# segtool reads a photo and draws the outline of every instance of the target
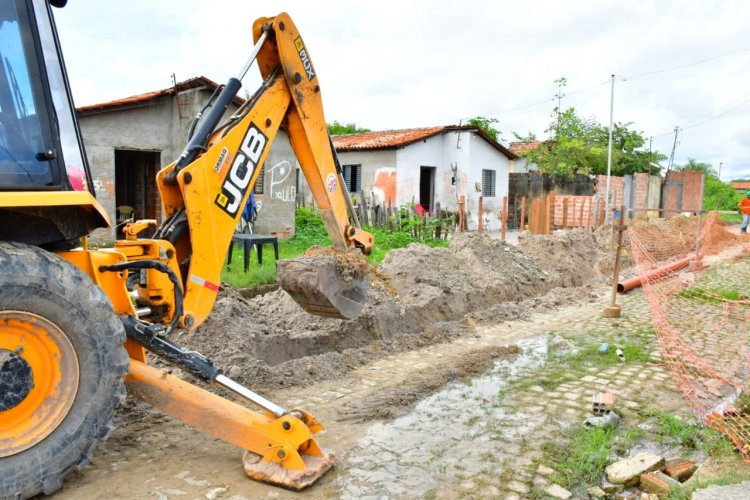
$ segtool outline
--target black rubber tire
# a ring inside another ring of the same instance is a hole
[[[0,498],[28,498],[40,493],[49,494],[60,488],[64,477],[70,472],[89,464],[92,448],[98,439],[106,439],[113,427],[112,418],[115,409],[125,398],[124,376],[129,368],[129,359],[123,346],[125,334],[121,321],[114,314],[110,301],[101,288],[93,284],[90,278],[72,264],[53,254],[38,248],[16,243],[0,243],[0,310],[22,310],[42,316],[54,323],[67,335],[78,357],[79,369],[79,383],[77,395],[67,415],[61,423],[47,438],[25,451],[0,459]]]

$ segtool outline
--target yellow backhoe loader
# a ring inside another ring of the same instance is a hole
[[[242,461],[250,477],[294,489],[303,489],[331,468],[333,457],[320,449],[313,435],[324,428],[305,410],[283,408],[226,377],[213,361],[174,342],[174,330],[197,328],[211,312],[219,289],[220,274],[234,230],[278,130],[286,131],[336,250],[369,254],[374,238],[359,228],[325,123],[318,78],[303,40],[287,13],[255,20],[252,28],[254,46],[239,75],[222,86],[196,121],[182,155],[156,175],[164,222],[137,220],[124,226],[124,239],[105,249],[89,247],[87,237],[96,228],[109,227],[108,214],[96,200],[55,29],[52,6],[61,8],[66,0],[3,0],[0,4],[0,497],[23,498],[58,490],[65,475],[88,462],[93,444],[110,433],[113,412],[128,390],[138,398],[197,429],[247,450]],[[341,280],[335,260],[303,260],[279,265],[280,283],[304,309],[317,314],[349,318],[358,315],[367,291],[366,278]],[[147,351],[199,378],[253,403],[252,410],[147,365]],[[241,88],[240,81],[256,60],[263,79],[261,87],[230,117],[226,110]],[[138,237],[145,229],[155,230],[151,239]]]

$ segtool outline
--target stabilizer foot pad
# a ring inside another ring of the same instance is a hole
[[[277,462],[263,461],[261,456],[247,450],[243,456],[242,461],[246,474],[251,478],[257,481],[278,486],[295,491],[300,491],[311,485],[332,467],[336,459],[335,454],[325,453],[321,456],[301,455],[306,468],[297,470],[286,469]]]

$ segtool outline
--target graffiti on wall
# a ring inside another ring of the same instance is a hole
[[[373,196],[375,204],[388,204],[386,203],[396,204],[396,198],[397,176],[396,169],[391,167],[383,167],[375,170],[375,179],[373,185]]]
[[[270,179],[270,191],[272,199],[287,202],[295,202],[297,193],[295,185],[283,185],[294,169],[288,160],[283,160],[269,169]]]
[[[111,179],[104,177],[98,177],[93,179],[93,186],[96,193],[99,194],[105,195],[110,198],[114,199],[115,193],[115,188],[114,183]]]

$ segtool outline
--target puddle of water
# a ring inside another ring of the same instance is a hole
[[[541,365],[548,352],[548,341],[545,336],[519,342],[520,354],[513,358],[500,360],[488,373],[465,384],[456,382],[420,402],[412,412],[391,422],[373,425],[347,457],[343,472],[337,481],[343,498],[415,497],[460,480],[462,474],[471,475],[482,472],[495,477],[510,467],[518,466],[520,461],[531,461],[522,452],[526,437],[536,441],[533,436],[544,423],[547,415],[522,414],[500,405],[499,393],[509,381]]]

